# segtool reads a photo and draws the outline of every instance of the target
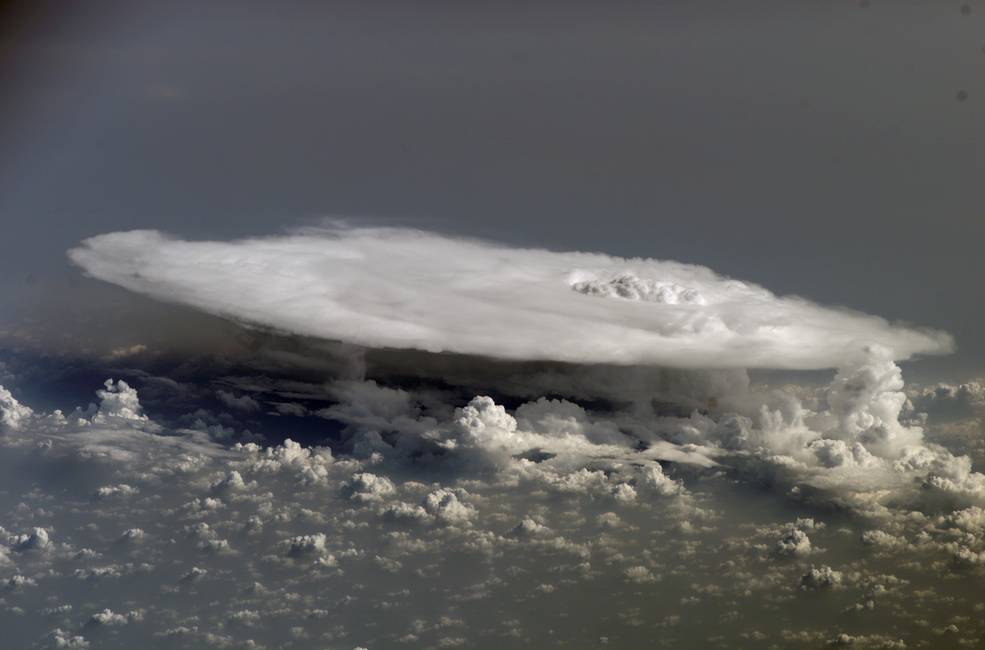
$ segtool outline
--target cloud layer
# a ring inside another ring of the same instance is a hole
[[[779,297],[759,286],[723,277],[704,267],[649,259],[625,259],[604,255],[515,248],[405,229],[337,227],[285,236],[227,242],[188,242],[153,231],[116,232],[91,238],[69,252],[70,259],[91,276],[161,300],[183,304],[249,324],[371,347],[445,351],[517,360],[548,360],[585,363],[648,364],[688,368],[757,368],[809,369],[848,366],[877,346],[894,360],[951,351],[952,341],[946,333],[895,325],[875,316],[818,305],[796,297]]]
[[[893,463],[841,438],[818,438],[806,428],[850,422],[845,438],[885,437],[906,432],[897,420],[899,373],[885,361],[842,371],[828,389],[831,410],[816,414],[792,407],[750,416],[648,418],[651,430],[716,446],[722,464],[706,468],[677,461],[658,463],[620,432],[631,413],[593,413],[565,400],[537,399],[510,410],[480,395],[443,417],[424,417],[415,406],[417,396],[370,382],[344,382],[332,388],[339,401],[327,416],[347,422],[353,453],[292,443],[221,445],[196,430],[173,429],[145,414],[136,389],[123,381],[106,381],[95,405],[65,413],[31,409],[0,388],[0,623],[9,647],[40,648],[407,648],[682,647],[973,647],[985,633],[979,585],[985,572],[985,483],[975,495],[958,482],[964,461],[937,447],[910,447]],[[972,384],[924,389],[936,405],[974,393]],[[821,492],[854,506],[834,509]]]

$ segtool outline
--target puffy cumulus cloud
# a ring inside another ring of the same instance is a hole
[[[576,416],[587,417],[579,407],[564,401],[544,400],[521,405],[517,412],[523,419],[524,428],[508,410],[488,396],[476,396],[466,406],[456,408],[450,423],[442,424],[425,434],[424,439],[433,441],[453,457],[476,469],[486,469],[515,471],[523,465],[516,461],[527,454],[539,458],[543,466],[567,471],[581,468],[589,462],[629,462],[644,465],[652,465],[661,460],[711,467],[717,463],[709,456],[714,451],[691,445],[682,447],[664,440],[653,440],[642,446],[637,438],[619,433],[618,425],[613,422],[590,423],[587,419],[579,421]]]
[[[499,448],[511,449],[515,447],[517,424],[516,419],[508,413],[504,407],[496,404],[494,400],[487,396],[477,396],[471,400],[467,406],[457,409],[450,437],[444,441],[444,445],[451,449],[462,447],[471,448]]]
[[[842,646],[849,646],[859,648],[877,648],[886,650],[897,649],[904,649],[908,646],[902,639],[880,634],[860,635],[851,635],[846,633],[842,633],[827,641],[826,645],[831,647]]]
[[[973,506],[968,508],[950,513],[942,518],[942,523],[948,527],[959,529],[959,530],[976,535],[980,535],[985,539],[985,510],[981,507]]]
[[[866,513],[784,496],[791,484],[753,471],[800,444],[803,467],[790,476],[806,494],[812,471],[851,483],[859,473],[899,475],[924,494],[931,473],[957,480],[968,467],[927,446],[915,446],[891,459],[872,452],[876,469],[827,460],[813,462],[806,434],[794,445],[777,443],[782,427],[810,431],[815,440],[833,440],[850,450],[880,423],[859,418],[860,429],[842,439],[826,438],[811,421],[828,410],[824,398],[801,413],[780,403],[766,416],[740,398],[725,410],[744,409],[735,448],[725,449],[714,433],[723,411],[657,418],[646,412],[653,438],[633,437],[627,423],[642,416],[630,405],[626,414],[554,398],[518,403],[462,399],[458,409],[430,409],[423,394],[396,388],[368,411],[384,385],[350,387],[351,404],[340,403],[355,437],[406,417],[415,421],[406,434],[388,429],[373,455],[353,455],[295,443],[223,446],[215,441],[138,418],[110,417],[94,423],[99,406],[60,419],[36,411],[0,441],[0,621],[9,647],[334,647],[568,647],[604,636],[614,648],[794,645],[816,647],[845,633],[853,639],[875,639],[874,630],[890,630],[908,646],[974,643],[985,631],[978,605],[985,560],[985,518],[980,504],[948,509],[938,501],[924,512],[901,509],[897,516],[872,519]],[[717,449],[713,466],[654,457],[648,446],[671,434],[673,426],[690,426],[704,436],[703,454]],[[489,449],[506,449],[481,471],[461,459],[484,458]],[[810,628],[797,621],[810,610]]]
[[[131,388],[123,379],[114,383],[113,379],[107,379],[104,385],[105,389],[100,389],[96,393],[100,400],[98,411],[92,421],[100,423],[115,419],[119,419],[135,421],[148,421],[147,416],[143,414],[136,389]]]
[[[6,588],[9,590],[17,590],[26,587],[32,587],[37,586],[37,582],[33,579],[18,574],[11,577],[6,581]]]
[[[823,589],[836,587],[841,584],[843,576],[842,572],[837,571],[827,566],[816,567],[812,566],[809,571],[802,576],[800,583],[801,589]]]
[[[827,468],[877,468],[882,466],[881,460],[870,453],[863,444],[856,442],[850,443],[842,440],[832,439],[815,439],[807,445],[808,450],[813,453],[820,465]]]
[[[74,635],[59,628],[52,631],[49,636],[51,643],[55,648],[78,649],[85,649],[90,648],[90,643],[81,635]]]
[[[909,409],[905,416],[913,423],[924,426],[928,440],[945,446],[954,451],[970,456],[978,467],[985,466],[985,381],[978,379],[962,383],[940,383],[928,386],[910,386],[906,392],[909,399]]]
[[[520,538],[532,538],[549,536],[552,532],[550,528],[529,517],[525,517],[511,529],[507,533],[508,536]]]
[[[886,514],[911,508],[930,513],[985,503],[985,477],[974,471],[974,461],[924,440],[923,426],[914,422],[898,368],[883,347],[869,347],[868,356],[840,369],[829,385],[814,394],[756,386],[732,370],[716,380],[708,370],[642,373],[628,367],[628,377],[658,388],[651,400],[640,391],[625,402],[536,397],[509,408],[488,396],[460,397],[465,390],[440,392],[425,385],[386,386],[381,380],[337,380],[324,387],[333,403],[318,415],[344,423],[343,441],[332,444],[341,463],[328,447],[306,447],[287,438],[282,445],[238,444],[227,450],[214,446],[196,451],[237,455],[241,467],[209,479],[210,491],[224,499],[248,493],[257,477],[269,473],[291,478],[307,489],[341,480],[350,482],[360,462],[375,466],[366,476],[378,476],[383,487],[386,473],[400,467],[426,466],[445,475],[472,474],[485,480],[528,481],[532,488],[561,493],[589,493],[623,507],[645,500],[688,494],[679,477],[668,477],[661,466],[719,468],[746,482],[769,481],[778,491],[814,501],[827,500],[862,511]],[[125,463],[147,446],[175,445],[192,448],[208,439],[197,431],[180,429],[167,436],[153,435],[161,428],[144,415],[135,390],[125,382],[111,382],[99,394],[101,404],[69,414],[28,415],[26,421],[46,434],[36,442],[60,446],[71,439],[81,453]],[[387,499],[420,504],[421,496],[388,492],[380,496],[357,480],[343,490],[352,500],[385,509]],[[434,519],[422,506],[390,507],[388,517],[415,520]],[[91,493],[102,499],[128,497],[130,489],[99,485]],[[634,383],[613,373],[608,385]],[[230,381],[242,393],[247,383]],[[578,375],[582,367],[571,367],[566,372]],[[605,384],[605,373],[592,380]]]
[[[810,554],[812,550],[812,545],[808,536],[803,530],[792,526],[785,531],[777,541],[775,548],[775,554],[782,556],[806,556]]]
[[[695,444],[684,448],[667,441],[653,440],[642,446],[639,440],[622,432],[616,422],[603,418],[593,418],[578,405],[562,400],[539,400],[521,405],[516,412],[521,421],[489,396],[477,396],[453,410],[442,403],[427,413],[423,412],[419,402],[435,400],[415,397],[407,391],[380,386],[374,381],[333,383],[329,389],[343,400],[318,415],[345,423],[346,439],[339,445],[355,457],[373,462],[416,464],[427,462],[444,471],[477,472],[481,475],[523,473],[524,457],[565,472],[580,468],[589,462],[654,464],[660,459],[711,467],[716,463]],[[677,491],[679,486],[662,476],[657,465],[645,489],[655,493]],[[354,486],[351,491],[358,500],[362,491]]]
[[[29,409],[20,409],[18,427],[21,433],[30,431],[30,436],[8,436],[0,442],[7,446],[32,446],[53,457],[73,455],[108,463],[133,464],[152,457],[166,448],[181,450],[185,454],[182,460],[169,468],[159,468],[160,473],[181,471],[185,468],[202,463],[204,458],[215,455],[231,455],[228,451],[209,443],[207,439],[197,432],[189,430],[170,431],[171,435],[161,435],[166,429],[145,415],[136,390],[123,381],[107,379],[103,388],[96,391],[100,403],[78,408],[66,415],[59,409],[45,414],[35,413]],[[92,492],[98,499],[136,494],[139,489],[127,484],[93,487]]]
[[[466,524],[475,514],[474,508],[460,501],[457,494],[453,491],[445,489],[440,489],[428,494],[423,501],[423,507],[426,512],[443,522],[451,524]]]
[[[446,351],[510,359],[546,359],[571,362],[630,364],[643,363],[692,368],[756,367],[807,368],[839,367],[850,363],[869,345],[886,345],[895,360],[948,351],[953,345],[947,334],[890,324],[882,319],[847,310],[822,307],[796,297],[778,297],[762,287],[720,276],[705,267],[648,259],[624,259],[604,255],[525,249],[404,229],[338,227],[286,236],[225,242],[187,242],[152,231],[119,232],[89,238],[68,255],[89,275],[162,300],[176,302],[248,323],[294,333],[376,347]]]
[[[362,502],[380,502],[397,492],[391,480],[368,472],[362,472],[354,475],[347,486],[351,494],[350,498]]]
[[[52,545],[48,531],[39,527],[30,532],[11,536],[8,541],[8,546],[13,550],[18,552],[45,551],[51,548]]]
[[[119,540],[124,543],[130,543],[142,541],[146,534],[141,528],[131,528],[126,530],[120,535]]]
[[[931,386],[917,386],[908,391],[908,395],[914,410],[927,414],[936,421],[945,421],[973,417],[985,417],[985,380],[976,380],[958,384],[939,383]]]
[[[91,626],[106,626],[110,627],[126,625],[132,622],[142,620],[142,613],[137,611],[132,611],[126,614],[116,613],[107,608],[99,612],[92,614],[88,620],[87,624]]]
[[[604,494],[621,504],[686,492],[678,481],[665,476],[659,463],[727,468],[744,480],[759,481],[766,476],[778,488],[815,500],[827,500],[861,510],[886,513],[907,507],[933,512],[942,507],[966,506],[985,500],[985,477],[973,470],[972,460],[925,441],[923,427],[904,418],[909,409],[900,371],[882,347],[869,348],[867,357],[840,369],[828,386],[821,388],[810,406],[793,393],[752,387],[746,382],[735,382],[703,408],[669,412],[657,401],[632,401],[620,409],[589,413],[584,407],[565,399],[539,398],[509,410],[488,396],[477,396],[442,420],[422,413],[411,392],[385,389],[375,382],[351,383],[345,394],[355,401],[334,406],[335,417],[348,423],[350,432],[379,458],[415,463],[426,457],[449,468],[455,459],[471,471],[515,474],[556,491]],[[377,432],[383,428],[398,435],[381,438]]]
[[[638,468],[634,483],[635,491],[648,496],[651,495],[668,496],[681,494],[684,490],[682,482],[671,478],[666,475],[659,464],[651,464]]]
[[[867,357],[839,370],[827,391],[828,411],[817,419],[816,425],[833,435],[864,442],[870,450],[878,450],[884,455],[893,455],[905,447],[919,444],[922,438],[922,428],[903,426],[898,419],[907,401],[901,369],[890,359],[888,350],[876,347],[869,350]]]
[[[721,398],[717,407],[705,413],[693,413],[687,420],[664,418],[662,424],[677,432],[662,435],[678,442],[709,443],[718,449],[717,461],[722,465],[736,467],[746,480],[767,480],[798,498],[820,499],[882,516],[911,509],[929,512],[981,503],[985,498],[985,476],[974,471],[972,459],[925,438],[925,427],[912,414],[900,370],[883,347],[869,347],[867,356],[839,369],[831,383],[818,390],[818,398],[812,406],[791,393],[784,394],[742,387]]]
[[[261,474],[268,473],[272,474],[283,473],[293,474],[298,482],[304,485],[312,485],[326,482],[334,461],[331,450],[325,447],[307,448],[290,439],[286,439],[283,444],[273,447],[262,447],[256,443],[236,444],[233,448],[244,456],[243,467],[249,473]]]
[[[2,386],[0,386],[0,431],[9,430],[16,430],[20,428],[22,423],[32,416],[33,412],[30,408],[19,403],[14,397],[11,392]]]
[[[643,584],[657,582],[658,578],[654,576],[651,570],[645,566],[640,565],[636,565],[625,570],[624,573],[626,579],[632,582]]]
[[[516,418],[520,426],[526,430],[551,435],[577,434],[582,435],[591,442],[597,444],[618,444],[625,441],[625,437],[615,422],[591,419],[583,407],[566,400],[541,398],[535,401],[523,404],[516,410]]]
[[[327,537],[323,532],[292,537],[284,541],[281,545],[286,556],[291,559],[312,561],[327,566],[334,566],[337,562],[335,557],[331,554],[327,545]]]
[[[237,470],[232,470],[225,476],[213,482],[210,487],[213,491],[220,492],[238,492],[247,489],[248,487],[241,474]]]
[[[95,493],[96,498],[128,497],[139,493],[138,489],[132,486],[125,484],[120,484],[116,485],[108,485],[99,487]]]

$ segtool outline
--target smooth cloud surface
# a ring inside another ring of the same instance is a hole
[[[68,256],[91,276],[158,299],[180,303],[243,322],[309,336],[341,340],[365,346],[446,351],[518,360],[537,359],[589,363],[648,364],[692,368],[825,368],[849,365],[873,347],[885,349],[894,360],[951,351],[952,341],[946,333],[896,326],[878,317],[820,306],[796,297],[779,297],[760,286],[725,278],[704,267],[658,260],[516,248],[406,229],[341,227],[286,236],[223,242],[187,242],[152,231],[117,232],[87,239]]]

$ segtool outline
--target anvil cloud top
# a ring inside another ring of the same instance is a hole
[[[843,309],[820,306],[798,297],[780,297],[759,286],[723,277],[705,267],[651,259],[626,259],[599,254],[519,248],[407,229],[334,227],[282,236],[225,242],[176,240],[156,231],[116,232],[87,239],[68,254],[88,275],[158,299],[184,304],[245,323],[367,346],[445,351],[511,359],[541,359],[586,363],[647,364],[697,368],[767,368],[808,369],[844,366],[877,346],[896,360],[951,351],[952,339],[945,333],[892,324],[881,318]]]

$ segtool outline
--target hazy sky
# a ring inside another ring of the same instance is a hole
[[[985,227],[985,4],[950,2],[820,0],[815,2],[489,3],[87,3],[55,10],[15,8],[2,17],[0,136],[0,284],[9,317],[26,294],[56,291],[70,271],[63,252],[87,235],[132,228],[159,228],[192,238],[271,233],[330,214],[363,217],[532,245],[683,260],[789,293],[950,331],[957,338],[958,354],[924,363],[913,371],[979,373],[985,362],[982,243]]]

